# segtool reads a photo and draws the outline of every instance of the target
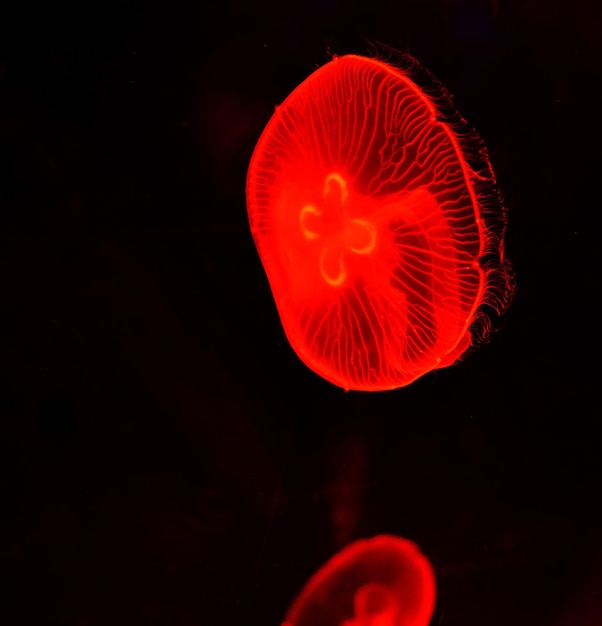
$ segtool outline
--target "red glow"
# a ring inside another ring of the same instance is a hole
[[[358,541],[348,546],[336,555],[311,577],[288,611],[282,626],[427,626],[433,613],[435,602],[435,581],[430,563],[412,542],[393,536],[379,536],[372,539]]]
[[[300,358],[320,376],[345,389],[375,391],[405,386],[431,370],[453,364],[488,328],[480,306],[487,303],[501,312],[510,297],[511,288],[501,242],[506,218],[483,144],[454,111],[443,89],[430,87],[428,97],[404,71],[374,59],[350,55],[328,62],[298,86],[275,112],[259,140],[250,163],[247,181],[247,202],[250,225],[289,342]]]

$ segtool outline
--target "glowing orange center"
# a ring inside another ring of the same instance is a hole
[[[381,584],[375,583],[370,583],[361,587],[355,594],[354,601],[355,617],[350,620],[344,620],[341,626],[394,626],[398,621],[398,614],[399,608],[395,598],[391,591]]]
[[[302,208],[300,214],[300,227],[305,238],[310,241],[315,241],[321,245],[320,262],[320,272],[325,281],[332,286],[343,285],[347,276],[347,271],[345,259],[348,254],[364,255],[369,254],[374,250],[376,243],[376,228],[368,221],[350,217],[349,208],[349,193],[346,180],[340,174],[332,173],[326,177],[321,206],[307,205]]]

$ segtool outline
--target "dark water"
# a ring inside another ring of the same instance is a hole
[[[216,3],[81,2],[41,8],[8,3],[0,20],[0,211],[1,345],[0,412],[0,624],[20,625],[277,625],[306,578],[349,540],[388,532],[415,540],[434,565],[439,593],[432,624],[444,626],[595,626],[602,623],[602,459],[599,436],[600,252],[598,237],[600,142],[598,86],[602,78],[601,9],[596,2],[483,1],[250,3],[227,1]],[[250,152],[276,104],[333,53],[368,53],[375,42],[412,53],[448,87],[459,110],[487,143],[509,214],[506,251],[516,270],[516,300],[489,341],[460,364],[425,377],[406,389],[380,394],[345,393],[318,378],[296,358],[285,338],[247,226],[244,187]]]

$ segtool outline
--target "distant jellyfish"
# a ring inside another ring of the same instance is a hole
[[[394,536],[383,535],[366,540],[360,540],[348,546],[338,553],[311,577],[289,609],[282,626],[428,626],[435,606],[435,581],[432,568],[428,560],[413,542]]]
[[[302,361],[323,378],[345,389],[372,391],[400,388],[435,369],[450,365],[487,334],[489,324],[482,306],[499,313],[506,307],[512,290],[503,244],[506,215],[483,142],[454,110],[447,92],[413,61],[411,71],[372,58],[350,55],[332,59],[302,82],[275,111],[259,139],[251,159],[247,179],[247,206],[251,231],[270,284],[282,324],[290,344]],[[422,75],[423,89],[412,79]]]

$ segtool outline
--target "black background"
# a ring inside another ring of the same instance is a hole
[[[600,336],[599,159],[602,7],[594,0],[386,0],[330,0],[273,4],[226,1],[218,3],[79,2],[41,6],[7,2],[2,6],[0,69],[1,369],[0,420],[0,623],[10,625],[277,625],[303,582],[347,541],[386,532],[414,539],[433,563],[438,583],[436,626],[596,626],[602,622],[602,535],[599,372]],[[244,181],[251,152],[275,105],[333,53],[368,53],[374,42],[413,54],[449,89],[460,112],[486,141],[509,214],[506,248],[517,275],[515,300],[489,341],[458,365],[430,374],[405,389],[379,394],[346,393],[318,378],[299,361],[287,343],[247,225]],[[332,513],[349,502],[349,525],[333,525]]]

